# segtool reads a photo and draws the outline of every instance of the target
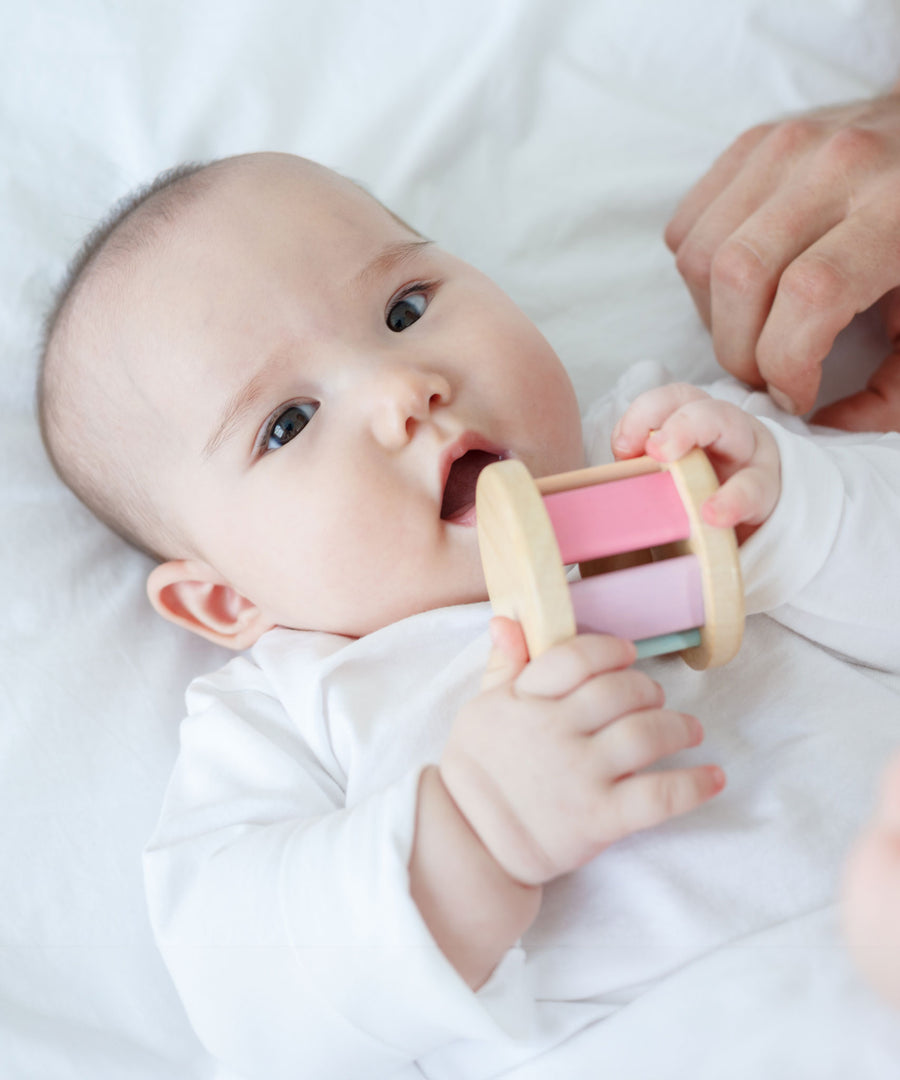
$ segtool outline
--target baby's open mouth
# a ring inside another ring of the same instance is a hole
[[[461,524],[470,524],[474,522],[475,493],[478,476],[485,467],[502,459],[503,455],[473,448],[452,462],[444,489],[440,515],[443,520]]]

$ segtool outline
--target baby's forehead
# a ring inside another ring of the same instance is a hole
[[[284,282],[293,283],[306,266],[305,283],[351,278],[385,243],[423,239],[360,186],[324,167],[290,155],[272,153],[230,158],[195,172],[140,205],[108,239],[79,301],[82,329],[95,330],[89,337],[104,336],[115,346],[106,353],[124,383],[119,392],[126,392],[132,378],[143,384],[146,364],[167,366],[166,355],[180,353],[185,340],[178,327],[195,329],[206,322],[228,325],[256,305],[257,318],[264,309],[259,298],[274,294]]]
[[[201,235],[211,225],[222,231],[242,216],[278,218],[283,211],[285,202],[312,210],[325,206],[336,208],[345,203],[363,201],[389,214],[375,199],[357,185],[324,166],[290,154],[267,152],[234,156],[184,171],[172,170],[176,175],[171,183],[163,183],[147,197],[141,200],[114,225],[98,253],[98,263],[111,262],[113,266],[139,262],[142,256],[165,251],[174,239],[192,233]]]
[[[196,175],[193,187],[182,201],[183,214],[164,214],[176,227],[197,217],[202,220],[218,214],[220,227],[234,222],[234,212],[254,218],[267,217],[280,218],[287,205],[299,213],[305,211],[314,219],[320,211],[332,211],[340,214],[352,207],[372,212],[376,217],[393,215],[358,184],[322,165],[294,155],[279,153],[256,153],[215,162]]]
[[[237,231],[241,218],[269,219],[274,229],[282,219],[284,199],[314,207],[326,201],[333,205],[365,193],[330,170],[288,154],[260,153],[225,159],[197,169],[167,185],[139,203],[116,223],[80,274],[67,304],[74,322],[91,326],[105,313],[116,315],[119,322],[138,320],[143,298],[150,299],[160,274],[173,273],[211,240],[225,242],[230,231]]]

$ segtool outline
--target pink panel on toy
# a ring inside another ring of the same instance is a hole
[[[645,548],[687,538],[691,534],[688,518],[670,473],[664,471],[555,493],[543,497],[559,545],[563,563],[568,564]]]
[[[599,574],[571,584],[570,591],[578,631],[612,633],[631,640],[636,640],[703,626],[704,613],[700,567],[695,555],[685,555],[612,572]]]

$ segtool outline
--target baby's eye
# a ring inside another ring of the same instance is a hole
[[[282,447],[302,431],[312,418],[319,407],[318,402],[305,402],[286,407],[272,422],[265,437],[264,451],[271,451]]]
[[[424,313],[428,304],[428,296],[423,292],[412,292],[398,299],[389,307],[386,318],[387,325],[392,331],[401,332],[417,321]]]

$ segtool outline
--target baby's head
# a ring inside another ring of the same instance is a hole
[[[40,406],[45,442],[59,474],[100,518],[158,559],[147,586],[155,608],[173,621],[231,648],[245,648],[274,625],[359,636],[420,610],[485,598],[471,507],[478,468],[499,456],[520,458],[536,476],[581,467],[583,455],[577,402],[565,370],[540,332],[491,280],[420,236],[354,183],[314,163],[287,154],[249,154],[174,175],[103,231],[75,273],[50,326],[41,374]]]

